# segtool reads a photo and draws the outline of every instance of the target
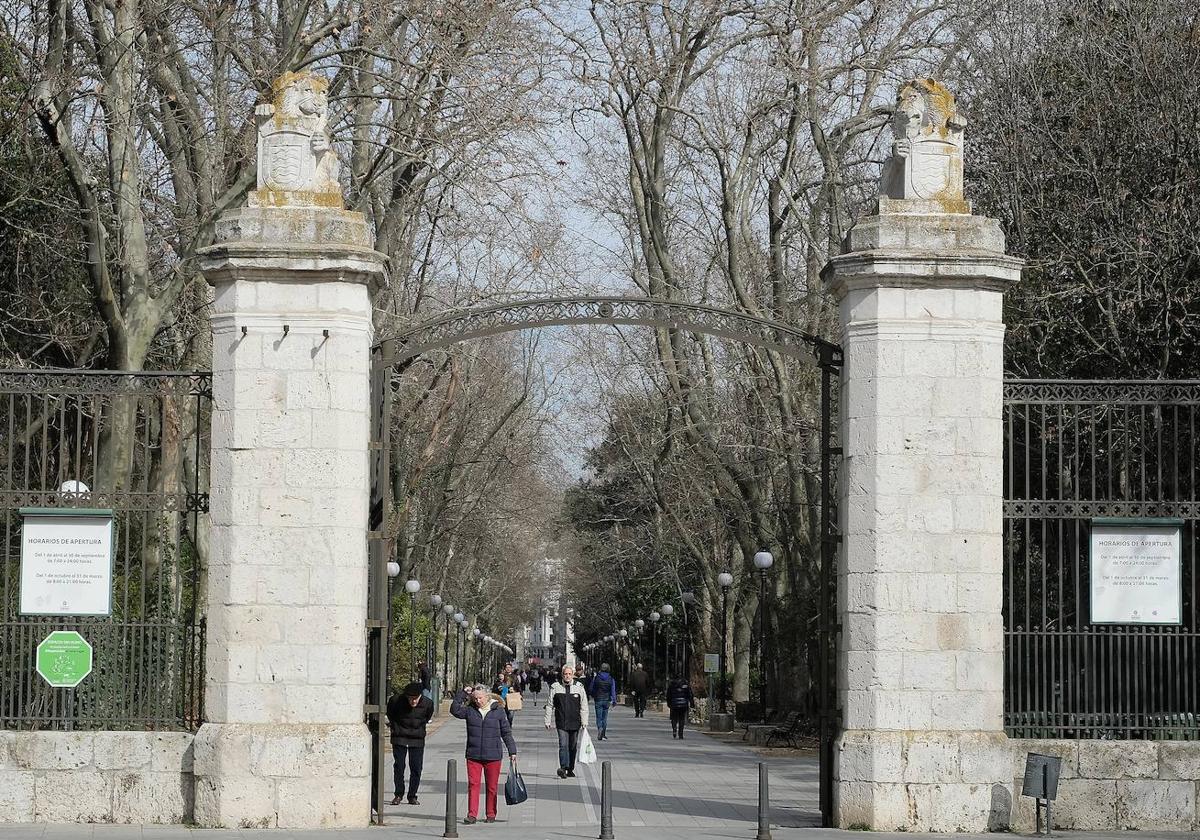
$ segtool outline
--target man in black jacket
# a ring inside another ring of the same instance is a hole
[[[391,734],[391,741],[394,757],[394,774],[395,794],[390,804],[399,805],[405,794],[404,775],[406,758],[410,775],[407,802],[411,805],[419,805],[417,795],[421,778],[427,725],[434,712],[433,702],[422,694],[422,688],[420,682],[412,682],[406,686],[402,693],[393,696],[388,704],[387,713]]]

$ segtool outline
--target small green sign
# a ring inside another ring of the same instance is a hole
[[[74,688],[91,673],[93,665],[93,648],[77,631],[52,631],[37,647],[36,660],[36,670],[50,686],[58,688]]]

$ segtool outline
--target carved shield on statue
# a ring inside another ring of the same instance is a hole
[[[938,197],[950,186],[952,158],[949,152],[953,149],[946,144],[935,142],[913,143],[911,163],[909,167],[910,189],[912,197],[928,200]]]
[[[295,191],[306,189],[312,180],[315,165],[310,136],[292,131],[280,131],[265,138],[262,159],[260,163],[265,169],[263,181],[265,187],[272,190]]]

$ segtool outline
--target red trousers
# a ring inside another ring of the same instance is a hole
[[[468,816],[474,818],[478,817],[478,804],[482,774],[486,781],[486,788],[485,815],[489,818],[495,818],[497,814],[497,796],[499,779],[502,761],[498,760],[484,762],[467,759],[468,795]]]

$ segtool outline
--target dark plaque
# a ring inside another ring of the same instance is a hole
[[[1022,795],[1029,796],[1045,800],[1054,800],[1056,796],[1062,758],[1034,753],[1028,753],[1022,789]]]

